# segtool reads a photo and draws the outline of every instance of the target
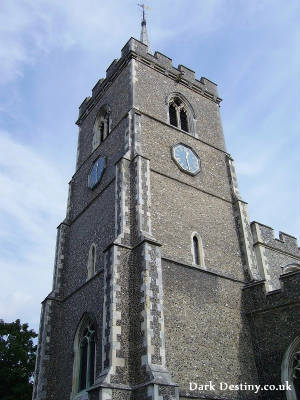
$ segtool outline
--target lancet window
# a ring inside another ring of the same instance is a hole
[[[95,274],[96,260],[96,248],[95,244],[92,244],[90,248],[88,257],[87,274],[87,279],[89,279]]]
[[[201,238],[197,233],[193,233],[192,236],[192,246],[193,264],[195,265],[203,267],[205,266],[204,251],[202,242]]]

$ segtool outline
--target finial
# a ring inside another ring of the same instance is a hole
[[[147,32],[146,26],[145,9],[151,10],[150,9],[150,8],[146,6],[144,5],[146,4],[138,4],[142,9],[142,17],[141,28],[140,41],[146,45],[148,46],[148,50],[149,54],[151,52],[150,45]]]

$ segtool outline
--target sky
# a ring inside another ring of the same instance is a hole
[[[8,322],[19,318],[38,331],[41,302],[51,290],[57,225],[65,218],[68,184],[74,172],[78,129],[74,123],[78,115],[78,107],[115,58],[119,58],[121,49],[131,36],[139,39],[141,11],[134,0],[112,0],[108,2],[97,0],[0,0],[0,252],[0,317]],[[300,4],[298,0],[149,0],[146,4],[152,9],[148,12],[147,23],[152,51],[159,51],[173,59],[173,65],[182,64],[194,70],[198,79],[203,76],[217,83],[222,101],[221,112],[227,149],[235,161],[241,195],[248,203],[250,219],[274,227],[276,237],[279,230],[300,238],[299,213],[299,100]]]

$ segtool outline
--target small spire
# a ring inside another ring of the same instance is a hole
[[[148,46],[148,51],[150,54],[151,50],[146,26],[145,9],[151,9],[148,7],[144,5],[146,4],[138,4],[142,9],[143,10],[142,13],[141,30],[140,39],[141,42]]]

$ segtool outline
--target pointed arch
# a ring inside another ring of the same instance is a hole
[[[111,129],[111,110],[109,105],[105,104],[100,109],[97,114],[94,124],[93,133],[92,147],[92,151],[94,151],[106,138],[109,134]]]
[[[96,246],[94,242],[90,247],[88,256],[87,269],[87,280],[94,276],[96,271]]]
[[[96,355],[96,341],[97,337],[96,326],[97,326],[95,317],[90,313],[84,313],[77,327],[74,338],[74,345],[73,349],[74,351],[73,374],[71,399],[73,399],[78,393],[83,391],[90,387],[94,382],[95,377]]]
[[[284,355],[283,360],[281,366],[281,379],[283,384],[286,384],[286,381],[291,386],[292,390],[286,390],[285,394],[287,400],[298,400],[300,396],[300,349],[299,351],[300,345],[300,338],[296,337],[287,349]]]
[[[204,254],[203,243],[201,237],[198,232],[193,232],[191,236],[191,254],[192,252],[193,265],[199,266],[201,267],[205,267],[205,259]]]
[[[197,137],[196,128],[196,117],[193,108],[185,96],[177,92],[173,92],[167,97],[166,102],[168,109],[168,118],[167,122],[171,125],[176,127],[196,137]]]

